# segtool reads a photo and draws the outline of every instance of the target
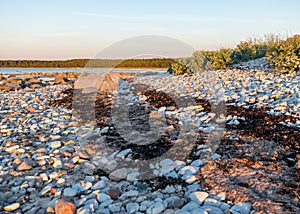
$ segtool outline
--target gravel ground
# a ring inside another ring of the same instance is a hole
[[[60,85],[50,85],[34,89],[28,88],[0,93],[0,213],[55,213],[64,213],[58,210],[60,206],[70,207],[70,213],[145,213],[149,214],[162,213],[235,213],[298,213],[300,205],[300,143],[298,135],[300,124],[299,74],[277,74],[267,71],[244,71],[235,69],[231,70],[180,76],[172,76],[164,74],[153,75],[139,75],[121,84],[119,94],[99,93],[86,93],[73,89],[72,84]],[[89,105],[95,101],[95,106]]]

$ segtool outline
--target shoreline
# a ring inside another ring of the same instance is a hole
[[[56,68],[38,67],[0,67],[0,69],[52,69],[63,70],[61,69],[70,70],[80,70],[84,69],[91,70],[103,70],[110,69],[110,67],[96,68],[81,68],[75,67],[67,68]],[[144,67],[133,68],[135,67],[131,67],[125,68],[127,67],[122,67],[120,68],[116,67],[115,70],[164,70],[169,68],[162,68],[148,67],[142,68]]]

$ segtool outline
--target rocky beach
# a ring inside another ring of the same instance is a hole
[[[78,73],[38,73],[14,75],[0,75],[0,213],[8,213],[43,214],[43,213],[114,214],[128,213],[164,214],[201,214],[300,213],[300,81],[300,73],[283,74],[268,70],[265,64],[263,70],[249,69],[249,65],[241,65],[232,69],[175,76],[161,73],[109,74],[101,79],[105,80],[93,90],[88,86],[78,87],[78,80],[84,80],[86,74]]]

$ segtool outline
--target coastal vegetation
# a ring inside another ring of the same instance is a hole
[[[236,64],[264,57],[269,63],[272,68],[278,71],[285,72],[292,72],[300,70],[300,35],[294,35],[293,37],[285,38],[283,36],[269,35],[262,39],[250,39],[247,41],[242,41],[234,48],[224,48],[214,51],[196,51],[191,57],[178,60],[169,67],[169,72],[176,75],[180,74],[197,72],[210,69],[213,70],[226,69]]]

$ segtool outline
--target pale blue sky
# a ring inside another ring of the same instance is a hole
[[[300,32],[300,0],[253,0],[249,1],[235,0],[124,0],[55,0],[48,1],[36,0],[0,0],[0,44],[1,48],[0,59],[60,59],[93,57],[103,49],[121,40],[136,36],[147,35],[158,35],[171,37],[184,41],[196,49],[214,49],[222,47],[231,47],[237,44],[240,40],[244,40],[250,37],[261,37],[266,34],[273,33],[288,34],[292,35]]]

